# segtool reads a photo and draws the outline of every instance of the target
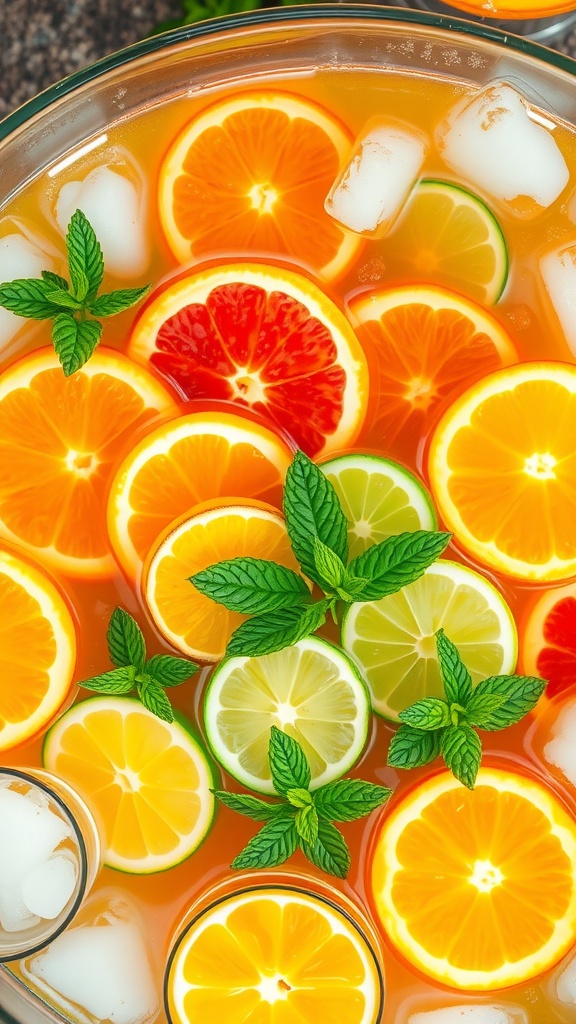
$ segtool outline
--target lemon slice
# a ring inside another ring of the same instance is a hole
[[[370,715],[370,697],[356,667],[344,653],[325,640],[311,636],[292,646],[271,654],[255,658],[238,657],[227,659],[214,670],[204,698],[204,721],[207,738],[215,757],[230,774],[247,787],[265,793],[274,793],[268,762],[268,748],[272,724],[281,729],[301,743],[310,764],[313,789],[340,777],[356,762],[366,744]]]
[[[433,564],[420,579],[393,594],[374,602],[355,603],[346,611],[342,626],[342,646],[361,664],[372,695],[373,708],[378,714],[397,722],[399,712],[419,699],[430,696],[444,696],[436,652],[435,632],[441,627],[457,647],[474,683],[491,675],[512,673],[517,657],[517,632],[512,614],[503,598],[492,584],[468,567],[441,559]]]

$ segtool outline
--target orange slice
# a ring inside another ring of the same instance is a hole
[[[458,542],[482,563],[503,573],[529,580],[557,580],[576,575],[576,534],[574,530],[574,512],[576,508],[576,367],[561,363],[543,362],[517,365],[489,376],[463,394],[444,415],[433,436],[429,458],[429,471],[433,493],[441,515]]]
[[[39,567],[0,547],[0,702],[0,750],[6,750],[30,738],[40,731],[56,713],[69,693],[76,661],[76,636],[74,623],[69,609],[57,588]]]
[[[111,486],[108,505],[108,523],[110,539],[119,562],[131,578],[137,576],[152,545],[169,524],[203,501],[222,496],[259,497],[278,507],[281,502],[282,484],[293,455],[287,445],[269,429],[232,413],[216,412],[197,412],[176,419],[159,427],[136,445],[120,466]]]
[[[542,593],[532,607],[528,618],[521,631],[522,640],[520,652],[523,674],[539,676],[549,681],[544,695],[549,699],[573,687],[576,680],[576,581]]]
[[[353,443],[363,423],[368,391],[368,373],[364,354],[345,316],[316,286],[300,275],[271,266],[252,264],[232,264],[185,275],[158,292],[142,311],[130,339],[129,354],[138,361],[150,364],[179,387],[187,398],[227,399],[263,415],[279,428],[287,431],[310,456],[332,452]]]
[[[513,343],[498,320],[471,300],[449,290],[431,285],[410,285],[361,295],[351,303],[351,318],[358,337],[368,357],[370,369],[372,406],[370,416],[375,422],[380,440],[389,446],[401,435],[405,440],[408,434],[416,441],[426,434],[446,403],[474,380],[518,359]]]
[[[174,414],[178,410],[168,390],[148,372],[117,352],[100,347],[80,371],[66,378],[52,347],[28,355],[0,375],[0,536],[25,547],[39,559],[66,575],[98,578],[114,575],[115,565],[106,533],[105,496],[114,463],[135,431],[161,414]]]
[[[342,165],[350,158],[352,137],[338,120],[315,103],[288,93],[264,90],[241,93],[208,106],[179,134],[162,163],[159,182],[159,209],[161,222],[170,248],[178,261],[184,263],[221,253],[291,256],[327,280],[341,275],[353,260],[362,241],[333,222],[324,211],[323,202]]]
[[[377,915],[394,947],[415,967],[437,981],[459,989],[495,990],[524,982],[542,973],[562,958],[576,939],[576,880],[573,867],[576,855],[576,823],[551,792],[534,780],[504,770],[481,768],[473,791],[466,790],[449,772],[436,775],[413,789],[382,820],[371,863],[372,898]]]
[[[241,1024],[250,1020],[262,1024],[315,1024],[319,1021],[336,1021],[340,1024],[377,1024],[381,1017],[383,996],[381,976],[373,951],[354,920],[329,901],[296,888],[269,886],[242,890],[215,903],[194,918],[181,937],[169,961],[166,990],[168,1018],[171,1024],[188,1024],[192,1021],[217,1021],[221,1024]]]
[[[192,510],[191,515],[168,528],[152,550],[143,574],[143,594],[150,613],[158,629],[170,643],[188,656],[206,661],[218,661],[223,657],[230,635],[248,617],[229,610],[200,593],[189,581],[190,576],[218,562],[240,556],[249,556],[274,561],[299,573],[299,565],[293,553],[283,518],[277,510],[260,502],[220,501],[207,502]]]

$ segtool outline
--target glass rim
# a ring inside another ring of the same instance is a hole
[[[287,7],[266,8],[214,18],[151,36],[132,44],[74,72],[32,98],[0,121],[0,143],[32,118],[77,89],[129,63],[190,41],[208,38],[222,32],[286,23],[340,20],[411,24],[456,31],[464,35],[499,44],[511,50],[543,62],[572,75],[576,75],[576,63],[575,59],[538,43],[493,26],[466,20],[465,15],[461,17],[402,7],[389,7],[360,3],[324,3]]]
[[[88,877],[88,854],[85,841],[79,825],[74,814],[57,792],[48,784],[34,775],[23,770],[2,765],[0,769],[0,777],[9,776],[35,786],[45,793],[61,810],[72,827],[79,851],[79,874],[76,886],[76,894],[64,918],[53,932],[49,931],[48,935],[29,946],[21,946],[16,952],[4,953],[0,951],[0,965],[32,955],[42,950],[66,929],[76,915],[82,904],[86,892]]]

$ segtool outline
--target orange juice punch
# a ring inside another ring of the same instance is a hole
[[[0,126],[0,919],[0,1020],[28,1024],[571,1024],[576,1018],[576,339],[576,126],[573,113],[574,63],[536,45],[413,11],[342,6],[284,8],[213,21],[146,42],[44,94]]]

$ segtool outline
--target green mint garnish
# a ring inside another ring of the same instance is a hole
[[[150,291],[150,285],[97,295],[103,281],[104,263],[101,247],[90,223],[82,211],[76,210],[69,223],[66,238],[69,280],[50,271],[43,271],[41,279],[20,279],[0,285],[0,306],[20,316],[37,320],[52,320],[52,342],[66,376],[72,375],[86,363],[100,341],[103,329],[99,319],[124,311],[140,301]]]
[[[473,686],[470,674],[463,663],[458,650],[441,629],[437,631],[436,640],[439,665],[446,699],[431,697],[420,700],[398,714],[402,724],[390,743],[388,765],[398,768],[410,769],[428,764],[441,754],[447,766],[458,780],[468,788],[473,790],[480,766],[482,751],[481,740],[476,730],[496,731],[514,725],[534,708],[546,685],[546,681],[540,678],[512,675],[492,676]]]
[[[337,780],[311,791],[311,770],[306,756],[299,742],[272,725],[268,755],[273,786],[282,800],[273,803],[251,795],[214,791],[214,795],[229,808],[254,820],[265,823],[231,864],[236,869],[273,867],[283,863],[300,848],[308,860],[323,871],[344,879],[350,866],[350,855],[344,838],[332,821],[351,821],[367,815],[387,801],[391,794],[389,789],[362,780],[350,779]]]
[[[283,498],[286,527],[293,551],[301,567],[303,576],[273,562],[255,558],[241,557],[217,563],[190,577],[190,581],[200,592],[233,611],[252,616],[233,633],[226,650],[226,655],[254,657],[269,654],[295,644],[320,628],[330,613],[336,622],[338,605],[361,601],[372,601],[393,593],[419,578],[444,550],[452,535],[428,530],[400,534],[374,545],[348,563],[348,524],[335,489],[323,472],[301,451],[297,451],[286,475]],[[314,599],[306,579],[316,584],[323,592],[323,598]]]
[[[135,690],[142,704],[157,717],[169,723],[174,722],[174,715],[170,701],[164,688],[176,686],[190,678],[198,669],[197,665],[185,659],[168,655],[155,655],[147,659],[145,640],[141,630],[134,618],[122,608],[118,607],[112,612],[107,632],[107,640],[110,659],[115,668],[105,673],[96,675],[78,684],[83,687],[99,693],[125,695]]]

